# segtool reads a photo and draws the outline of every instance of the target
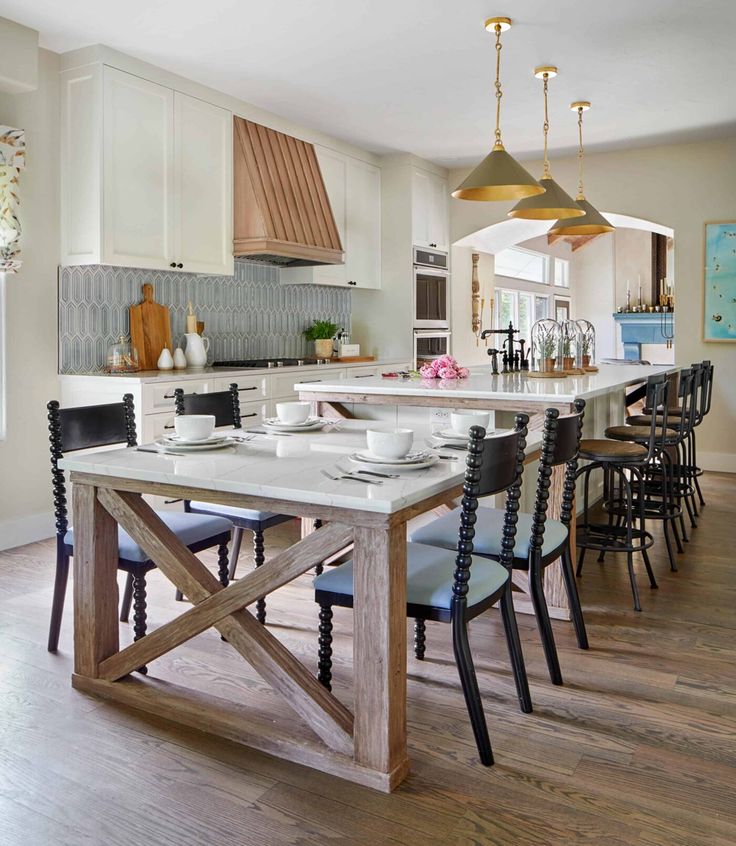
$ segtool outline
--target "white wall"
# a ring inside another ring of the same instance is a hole
[[[12,94],[0,93],[0,122],[26,130],[26,169],[21,172],[18,190],[20,203],[19,215],[23,229],[21,242],[23,265],[19,274],[6,276],[6,326],[7,428],[6,439],[0,442],[0,549],[52,534],[50,475],[45,404],[57,395],[57,267],[59,259],[59,154],[59,87],[58,82],[59,56],[42,49],[39,54],[39,88],[31,93]]]
[[[711,469],[736,471],[736,439],[733,434],[736,417],[736,383],[729,378],[736,362],[736,345],[727,343],[705,343],[702,339],[703,226],[705,221],[734,219],[736,188],[736,141],[735,137],[689,144],[665,145],[586,155],[585,176],[586,192],[591,202],[599,209],[653,221],[673,228],[675,237],[676,321],[675,347],[678,363],[685,365],[708,358],[715,364],[715,380],[712,412],[699,431],[698,459]],[[487,203],[451,200],[450,222],[452,242],[504,219],[511,203]],[[575,188],[577,159],[569,156],[554,160],[553,167],[557,181],[569,190]],[[454,187],[468,174],[468,168],[450,172],[450,187]],[[539,161],[525,164],[534,173],[540,168]]]
[[[615,279],[614,234],[601,234],[574,253],[576,317],[587,319],[596,327],[596,359],[619,357],[617,351],[617,328],[612,315],[615,310]]]

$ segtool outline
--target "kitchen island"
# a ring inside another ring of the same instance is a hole
[[[530,429],[542,429],[545,408],[556,408],[563,414],[570,413],[574,399],[581,398],[587,401],[583,437],[601,437],[608,426],[625,422],[625,388],[644,382],[652,374],[676,372],[673,366],[649,366],[622,364],[604,365],[596,372],[556,379],[531,377],[524,371],[493,375],[490,366],[472,368],[468,378],[453,380],[383,377],[323,379],[318,383],[301,382],[294,385],[301,399],[319,402],[322,413],[350,417],[368,417],[391,425],[414,427],[419,422],[427,423],[427,414],[431,413],[437,423],[454,408],[469,408],[493,411],[491,427],[511,427],[513,412],[524,412],[530,415]],[[554,564],[545,569],[545,592],[551,616],[566,620],[571,618],[560,567]],[[564,466],[553,469],[548,515],[557,519],[561,507]],[[518,592],[514,594],[517,610],[532,614],[525,573],[516,570],[513,576]],[[523,502],[524,509],[530,511],[534,487],[527,480]],[[575,552],[574,524],[570,542]]]

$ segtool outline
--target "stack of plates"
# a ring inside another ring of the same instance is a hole
[[[312,432],[322,428],[325,424],[321,418],[317,417],[310,417],[305,422],[297,424],[289,424],[282,422],[278,417],[266,418],[262,421],[262,426],[264,430],[276,433],[280,432],[285,433]]]
[[[428,450],[411,452],[401,459],[386,459],[378,457],[367,451],[359,451],[349,456],[349,460],[354,463],[372,466],[379,466],[412,470],[424,469],[434,465],[438,461],[438,457],[432,452]]]
[[[195,440],[185,440],[176,434],[166,435],[155,441],[157,447],[168,452],[185,453],[221,449],[233,444],[226,434],[219,433],[215,433],[207,438]]]
[[[438,446],[447,445],[456,445],[466,447],[469,439],[468,434],[461,434],[449,428],[434,432],[430,439],[433,444]],[[494,434],[493,430],[487,430],[487,436]]]

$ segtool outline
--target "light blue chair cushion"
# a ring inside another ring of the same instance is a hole
[[[461,506],[452,511],[413,531],[410,536],[410,541],[452,550],[456,549],[460,522]],[[474,552],[483,555],[500,556],[505,510],[479,507],[477,511],[476,533],[473,540]],[[568,535],[567,528],[558,520],[546,519],[542,552],[543,556],[553,552],[565,543]],[[515,540],[514,557],[518,559],[527,559],[532,525],[532,515],[519,512]]]
[[[407,545],[407,603],[449,609],[451,605],[455,554],[448,550],[416,543]],[[472,606],[492,595],[505,584],[509,577],[508,571],[501,565],[490,560],[476,557],[472,561],[468,597],[468,605]],[[349,596],[353,595],[353,561],[349,561],[339,567],[330,568],[314,579],[314,586],[316,590]]]
[[[275,517],[281,516],[274,512],[255,510],[219,504],[197,501],[192,501],[189,506],[195,511],[213,512],[230,516],[236,519],[246,520],[256,522],[263,522]]]
[[[181,542],[187,546],[195,544],[217,535],[231,531],[232,525],[228,519],[220,517],[205,515],[200,515],[177,512],[162,511],[156,513]],[[118,525],[118,536],[119,558],[142,563],[149,559],[143,549]],[[64,543],[73,547],[74,541],[74,531],[71,526],[64,536]]]

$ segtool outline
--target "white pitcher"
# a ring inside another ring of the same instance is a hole
[[[209,347],[209,339],[201,336],[196,333],[187,333],[183,336],[186,340],[185,354],[188,367],[194,368],[206,366],[207,361],[207,354]]]

